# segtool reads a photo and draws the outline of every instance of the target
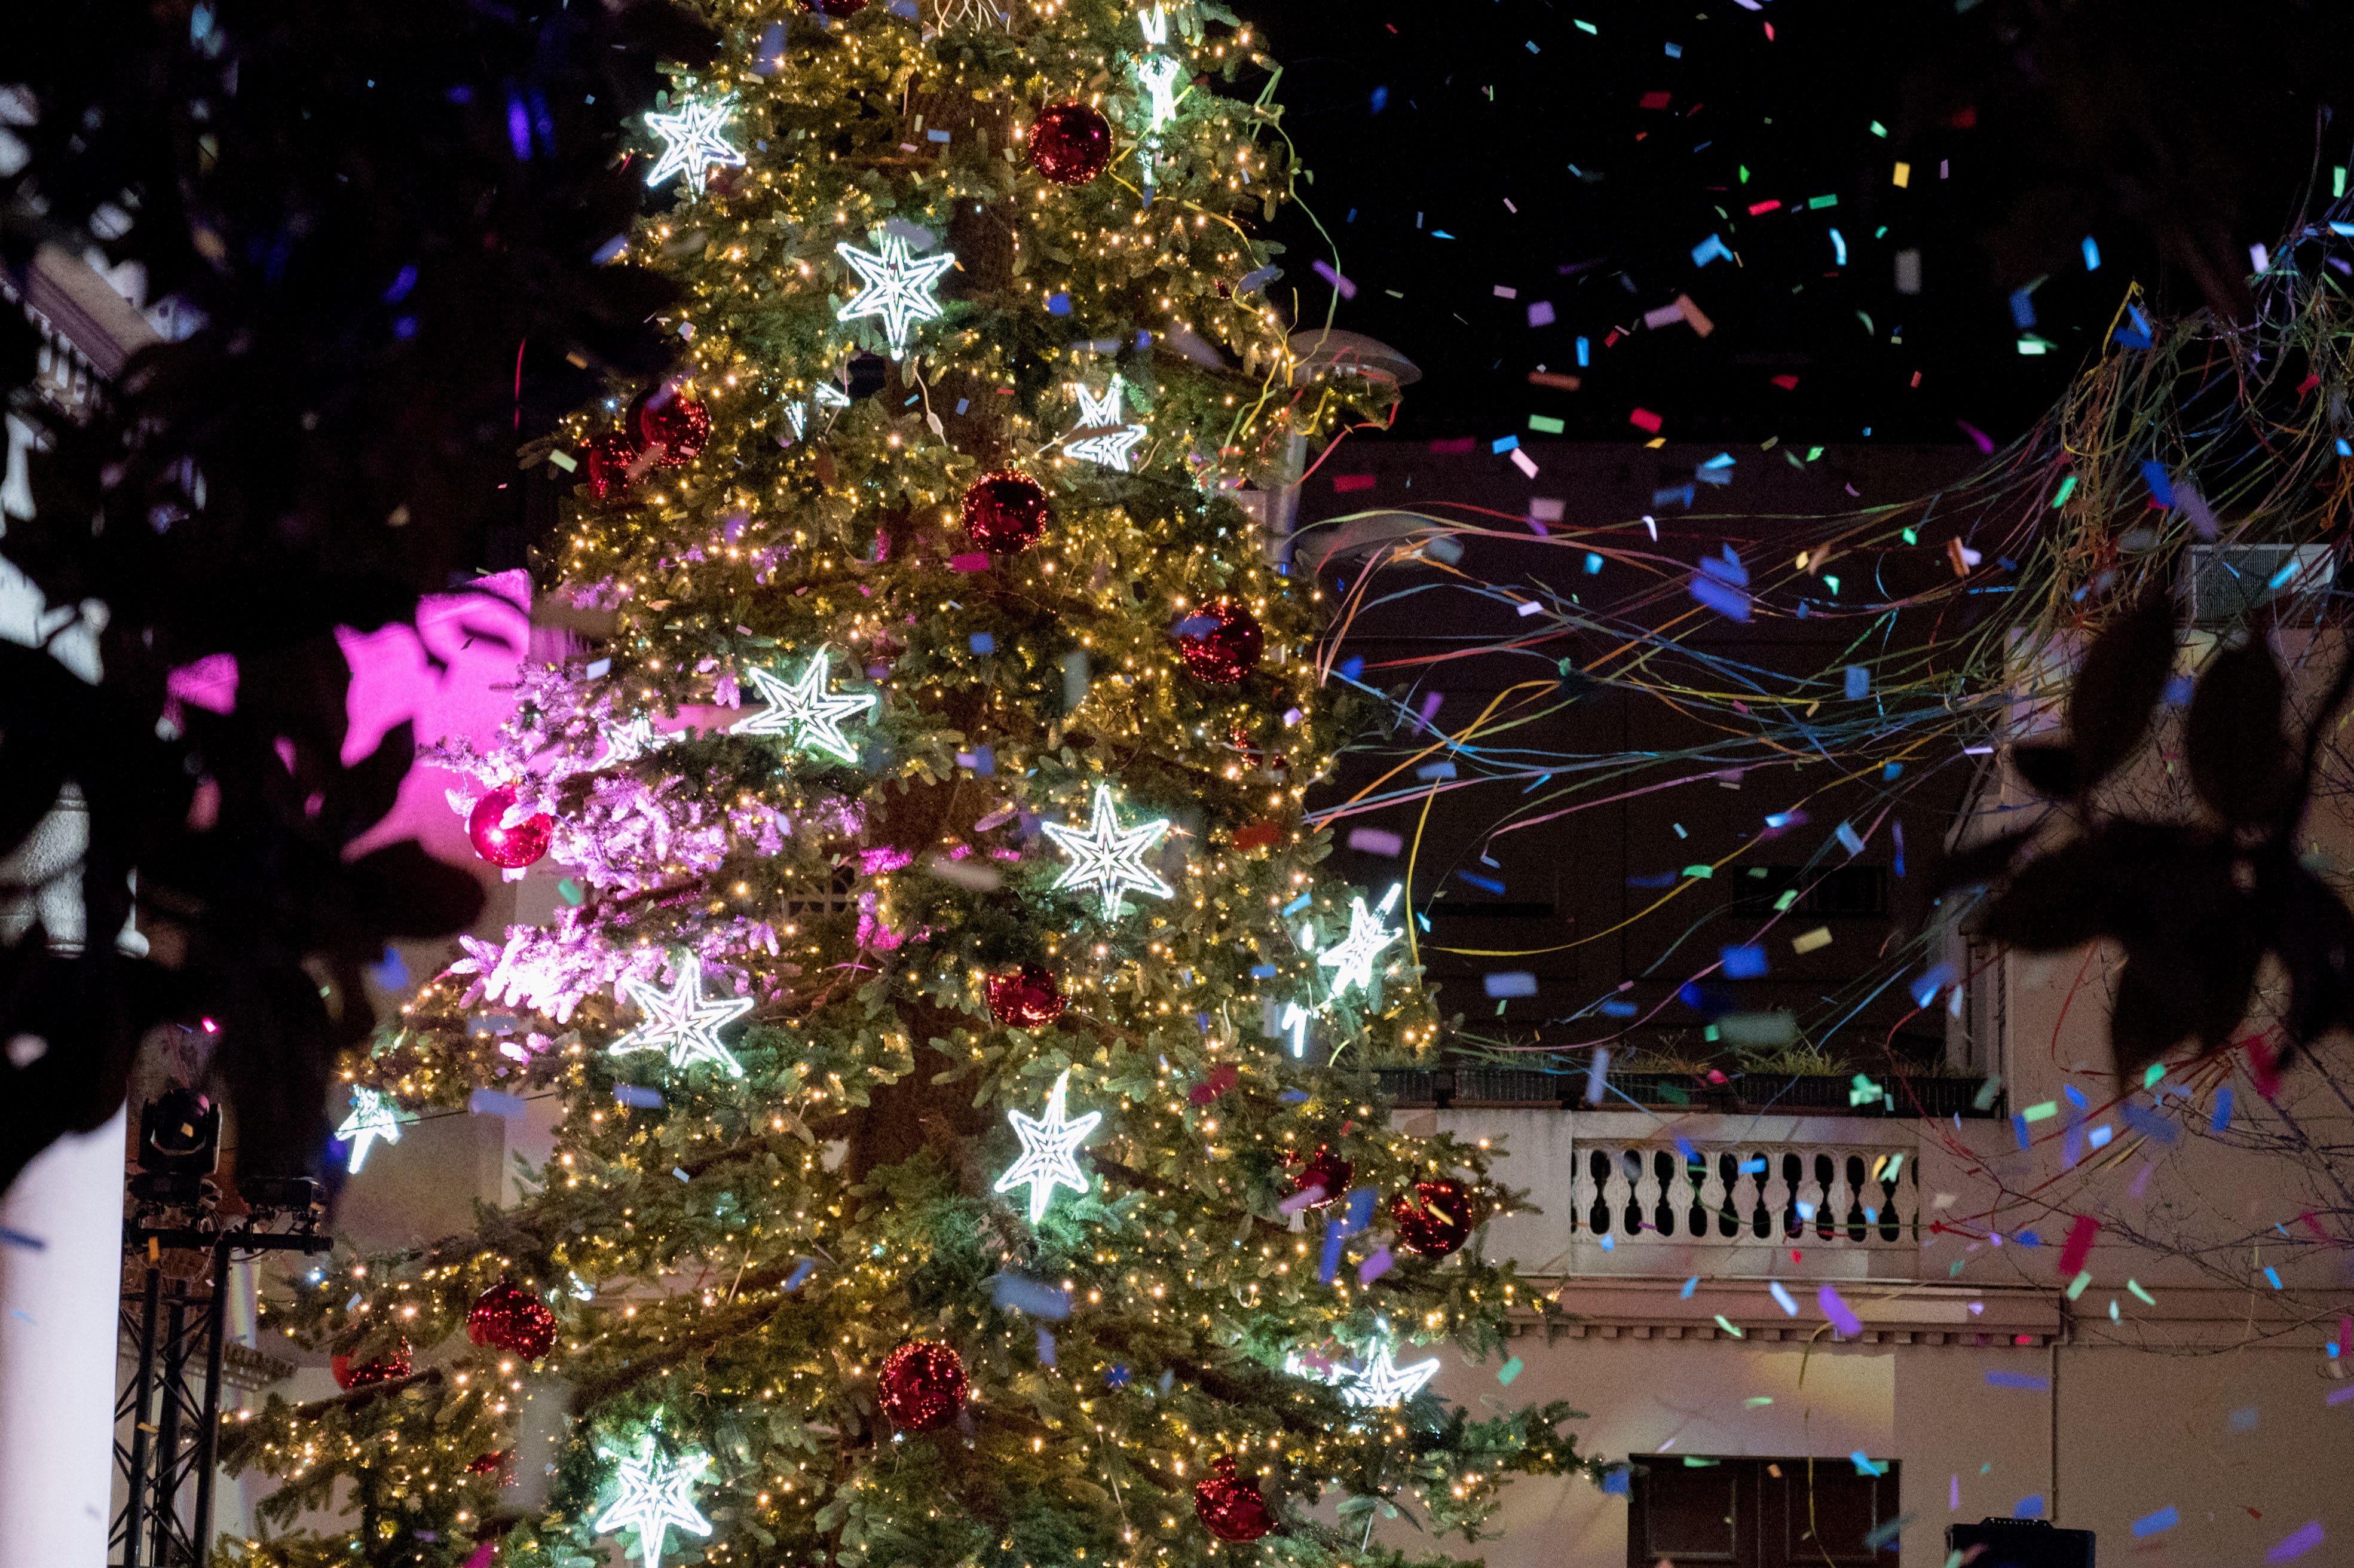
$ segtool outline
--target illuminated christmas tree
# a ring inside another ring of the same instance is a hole
[[[1507,1316],[1543,1303],[1467,1242],[1510,1198],[1489,1179],[1490,1150],[1392,1131],[1370,1068],[1428,1052],[1437,1033],[1394,890],[1337,884],[1301,806],[1356,719],[1319,677],[1320,596],[1273,561],[1236,489],[1380,406],[1374,382],[1303,366],[1265,289],[1271,250],[1244,230],[1291,189],[1278,109],[1218,92],[1272,68],[1214,5],[764,3],[712,9],[726,48],[645,116],[644,165],[677,196],[615,249],[680,277],[692,376],[615,392],[557,456],[585,477],[542,588],[615,617],[603,647],[529,675],[502,745],[449,756],[479,787],[454,800],[500,865],[553,853],[580,895],[556,923],[470,948],[352,1067],[353,1088],[414,1114],[462,1107],[476,1089],[564,1097],[557,1156],[520,1206],[429,1252],[334,1262],[292,1281],[272,1319],[346,1358],[348,1395],[238,1423],[235,1456],[287,1478],[272,1517],[348,1497],[359,1514],[350,1535],[283,1534],[248,1550],[266,1563],[576,1563],[603,1557],[908,1568],[1392,1562],[1378,1519],[1475,1538],[1506,1476],[1583,1466],[1558,1405],[1475,1421],[1427,1391],[1437,1343],[1500,1361]]]

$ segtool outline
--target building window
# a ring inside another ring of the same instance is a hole
[[[1862,1475],[1850,1458],[1725,1458],[1691,1461],[1637,1457],[1629,1486],[1628,1568],[1655,1568],[1664,1558],[1682,1568],[1884,1568],[1894,1563],[1899,1542],[1893,1536],[1876,1549],[1865,1542],[1899,1513],[1897,1461],[1876,1461],[1883,1474]]]

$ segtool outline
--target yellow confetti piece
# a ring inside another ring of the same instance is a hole
[[[1828,927],[1819,927],[1792,938],[1792,948],[1797,954],[1804,954],[1818,950],[1832,944],[1833,937]]]

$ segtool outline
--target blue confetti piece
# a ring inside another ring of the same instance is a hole
[[[2001,1370],[1988,1370],[1984,1375],[1985,1382],[1991,1386],[2033,1392],[2048,1392],[2050,1386],[2048,1378],[2032,1374]]]
[[[2015,326],[2023,331],[2036,326],[2038,319],[2030,290],[2024,288],[2012,291],[2009,297],[2009,304]]]
[[[2219,1090],[2214,1109],[2210,1121],[2211,1131],[2221,1132],[2227,1129],[2234,1108],[2234,1093],[2231,1086],[2224,1086]]]
[[[1248,972],[1251,978],[1257,979],[1272,978],[1278,972],[1275,965],[1264,965],[1253,966]]]
[[[1850,822],[1842,821],[1834,829],[1834,836],[1851,857],[1864,852],[1864,842]]]
[[[1305,908],[1312,902],[1312,895],[1304,892],[1284,907],[1281,914],[1286,919]]]
[[[1680,1292],[1680,1298],[1690,1299],[1694,1295],[1699,1280],[1699,1276],[1693,1276],[1687,1278]]]
[[[2087,236],[2082,240],[2082,253],[2086,271],[2097,270],[2101,264],[2100,252],[2094,238]]]
[[[1941,963],[1914,980],[1909,987],[1909,993],[1916,1008],[1929,1007],[1942,990],[1955,980],[1956,972],[1952,964]]]
[[[1017,1274],[1001,1273],[991,1279],[993,1304],[1002,1310],[1009,1310],[1051,1321],[1060,1321],[1070,1316],[1070,1293],[1049,1284]]]
[[[2034,1494],[2020,1499],[2014,1506],[2010,1517],[2020,1519],[2037,1519],[2042,1517],[2045,1511],[2045,1497],[2041,1494]]]
[[[1491,443],[1491,451],[1496,454],[1501,454],[1518,449],[1519,443],[1517,436],[1513,435],[1498,439]]]
[[[1762,1174],[1766,1171],[1767,1165],[1765,1158],[1758,1157],[1743,1160],[1738,1167],[1738,1174]]]
[[[525,1114],[525,1102],[522,1097],[486,1088],[477,1088],[470,1095],[469,1108],[472,1113],[493,1115],[510,1119]]]
[[[1731,252],[1720,237],[1713,233],[1691,249],[1691,263],[1696,267],[1704,267],[1719,258],[1730,258]]]
[[[1634,1017],[1638,1011],[1633,1002],[1617,1000],[1609,1000],[1599,1003],[1596,1010],[1601,1015],[1615,1018]]]
[[[1691,1144],[1682,1137],[1677,1136],[1672,1139],[1683,1163],[1688,1167],[1701,1162],[1698,1153]]]
[[[1748,595],[1740,589],[1727,586],[1706,575],[1696,575],[1690,580],[1689,588],[1691,596],[1702,604],[1731,620],[1744,623],[1750,620],[1750,602]]]
[[[1587,552],[1584,558],[1584,569],[1587,575],[1599,575],[1605,564],[1605,557],[1596,553]]]
[[[1344,678],[1353,682],[1361,677],[1363,667],[1363,661],[1362,657],[1352,657],[1339,665],[1339,672]]]
[[[1732,980],[1754,979],[1764,976],[1769,971],[1764,946],[1728,946],[1720,948],[1721,968],[1725,978]]]
[[[1036,1329],[1035,1349],[1037,1361],[1040,1364],[1050,1368],[1056,1365],[1056,1343],[1054,1334],[1043,1326]]]
[[[46,1249],[47,1244],[45,1240],[5,1226],[0,1226],[0,1244],[31,1251],[41,1251]]]
[[[1342,1248],[1348,1234],[1344,1223],[1335,1222],[1327,1227],[1320,1271],[1320,1283],[1331,1284],[1337,1275]]]
[[[1377,114],[1383,111],[1386,105],[1389,94],[1387,86],[1376,86],[1371,92],[1371,113]]]
[[[1310,1097],[1303,1091],[1293,1089],[1284,1091],[1278,1097],[1280,1103],[1290,1104],[1305,1103]]]
[[[2274,1289],[2278,1290],[2283,1288],[2283,1284],[2275,1266],[2267,1266],[2264,1270],[2265,1276]]]
[[[631,1085],[616,1084],[613,1090],[616,1100],[622,1105],[635,1108],[660,1108],[665,1102],[660,1091]]]
[[[1798,1311],[1797,1305],[1784,1287],[1777,1281],[1773,1281],[1769,1283],[1769,1293],[1786,1315],[1796,1317]]]
[[[968,646],[974,654],[993,654],[996,650],[996,643],[992,632],[980,631],[970,634]]]
[[[1850,1457],[1859,1475],[1876,1477],[1884,1473],[1882,1467],[1877,1465],[1861,1450],[1851,1451]]]
[[[1459,870],[1456,874],[1460,879],[1485,891],[1500,895],[1507,891],[1505,884],[1496,879]]]
[[[1624,1467],[1606,1470],[1601,1478],[1601,1489],[1606,1495],[1620,1496],[1629,1495],[1631,1490],[1631,1470]]]
[[[784,1284],[784,1289],[789,1292],[796,1290],[809,1278],[817,1266],[815,1260],[808,1257],[798,1258],[795,1268]]]
[[[2121,1103],[2120,1111],[2128,1127],[2162,1145],[2171,1145],[2180,1138],[2180,1127],[2170,1118],[2153,1110],[2145,1108],[2130,1099]]]
[[[1490,999],[1502,999],[1534,996],[1537,991],[1536,978],[1530,971],[1504,971],[1487,974],[1483,979],[1484,993]]]
[[[2179,1512],[2175,1506],[2169,1505],[2132,1522],[2131,1532],[2137,1538],[2161,1532],[2173,1528],[2179,1523]]]
[[[1844,669],[1844,693],[1846,697],[1851,700],[1861,699],[1869,695],[1871,688],[1871,673],[1865,667],[1850,665]]]
[[[2140,465],[2141,473],[2156,504],[2162,508],[2171,509],[2175,503],[2174,491],[2163,464],[2155,460],[2144,460]]]
[[[1067,292],[1058,292],[1047,298],[1046,306],[1051,315],[1068,315],[1072,309],[1070,298]]]

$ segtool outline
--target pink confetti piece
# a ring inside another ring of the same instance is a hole
[[[990,558],[986,553],[974,552],[960,554],[951,556],[949,563],[952,570],[962,573],[976,573],[989,570]]]
[[[2326,1404],[2333,1407],[2354,1399],[2354,1383],[2349,1383],[2329,1392],[2326,1398]]]
[[[1860,1336],[1863,1330],[1861,1320],[1831,1285],[1824,1284],[1819,1290],[1819,1304],[1832,1325],[1842,1334],[1851,1337]]]
[[[1390,1249],[1385,1245],[1379,1248],[1361,1264],[1358,1271],[1361,1284],[1368,1284],[1390,1270],[1394,1261]]]
[[[1278,1205],[1278,1212],[1286,1215],[1296,1213],[1324,1201],[1326,1195],[1321,1185],[1312,1185],[1283,1200]]]
[[[1313,270],[1341,294],[1344,299],[1353,299],[1357,292],[1357,285],[1320,259],[1312,262]]]
[[[2059,1271],[2064,1277],[2073,1277],[2083,1271],[2101,1224],[2096,1217],[2086,1214],[2077,1216],[2072,1224],[2064,1242]]]
[[[1345,474],[1333,476],[1333,488],[1336,493],[1344,493],[1374,489],[1377,476],[1370,473],[1361,474]]]
[[[1637,427],[1655,435],[1660,430],[1663,422],[1660,415],[1641,408],[1636,408],[1629,413],[1629,422]]]

